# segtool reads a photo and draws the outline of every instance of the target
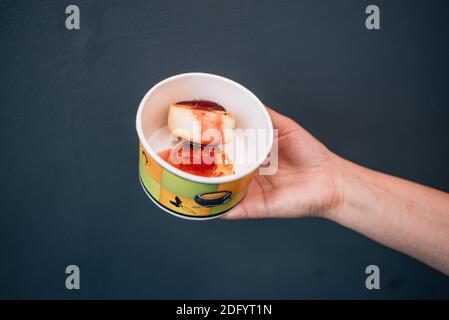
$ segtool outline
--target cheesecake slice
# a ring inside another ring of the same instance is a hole
[[[227,154],[223,151],[221,147],[212,145],[206,146],[191,144],[190,142],[182,141],[170,149],[160,152],[159,156],[171,165],[187,173],[199,176],[208,177],[219,177],[234,174],[234,167],[231,160]]]
[[[209,144],[216,145],[229,143],[235,124],[234,118],[226,111],[224,107],[214,102],[203,100],[193,100],[191,101],[182,101],[169,106],[168,127],[172,134],[182,139],[193,143],[205,145]]]

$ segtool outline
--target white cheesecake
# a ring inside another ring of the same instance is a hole
[[[234,118],[220,105],[213,102],[202,100],[192,100],[194,101],[179,102],[169,106],[168,127],[172,134],[182,139],[193,143],[205,145],[210,144],[225,144],[230,142],[235,124]]]

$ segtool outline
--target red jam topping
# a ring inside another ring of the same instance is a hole
[[[165,150],[159,153],[159,156],[173,166],[183,171],[194,175],[207,177],[211,177],[214,175],[214,171],[217,165],[215,158],[215,148],[208,146],[201,146],[192,144],[188,142],[184,142],[174,147],[177,150],[171,149]]]
[[[219,111],[226,112],[225,108],[219,104],[211,101],[205,100],[193,100],[189,101],[185,101],[177,102],[176,105],[178,105],[186,107],[191,109],[209,111]]]

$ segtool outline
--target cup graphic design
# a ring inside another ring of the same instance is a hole
[[[139,176],[142,187],[150,199],[163,210],[178,217],[196,220],[212,219],[224,214],[240,202],[247,192],[251,182],[259,167],[267,157],[271,149],[273,141],[273,129],[270,117],[265,107],[257,97],[242,85],[223,77],[205,73],[187,73],[170,77],[160,82],[150,89],[141,102],[136,116],[136,127],[139,139]],[[230,143],[223,146],[234,165],[234,173],[226,176],[206,177],[192,174],[182,171],[161,158],[158,153],[165,149],[169,148],[180,141],[174,141],[167,127],[168,106],[178,101],[188,101],[203,100],[213,101],[225,106],[227,111],[235,118],[235,131]]]

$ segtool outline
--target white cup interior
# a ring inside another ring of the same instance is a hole
[[[222,183],[234,180],[246,175],[256,169],[266,158],[271,148],[273,139],[273,129],[271,120],[265,107],[258,98],[247,89],[235,82],[220,76],[203,73],[187,73],[171,77],[160,82],[147,93],[140,104],[136,120],[136,126],[140,141],[151,155],[155,159],[165,168],[182,177],[199,182],[212,183]],[[262,143],[262,149],[252,161],[244,165],[235,165],[235,174],[229,176],[209,178],[192,175],[177,169],[167,163],[156,154],[174,144],[169,138],[170,134],[167,128],[168,106],[179,101],[187,101],[190,100],[209,100],[222,104],[235,120],[235,129],[252,129],[266,132],[266,138]]]

